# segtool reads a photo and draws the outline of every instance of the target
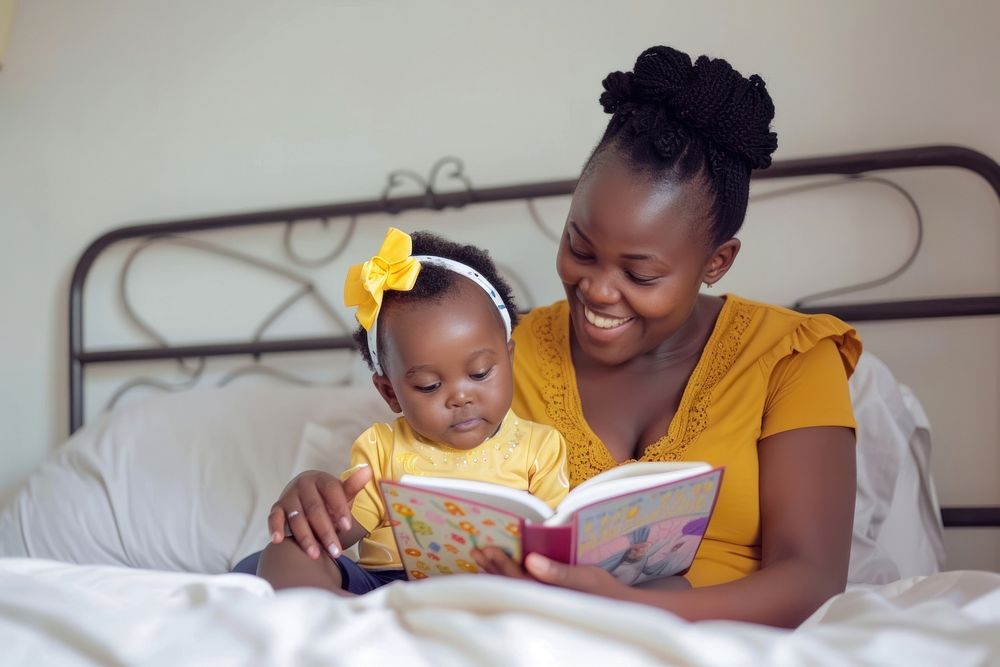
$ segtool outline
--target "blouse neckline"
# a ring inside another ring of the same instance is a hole
[[[599,447],[595,447],[600,458],[606,459],[610,467],[637,461],[663,460],[677,442],[679,433],[684,431],[692,401],[701,388],[706,371],[711,359],[715,357],[714,351],[725,328],[724,323],[728,321],[733,300],[724,294],[724,302],[713,324],[712,331],[689,378],[686,383],[675,413],[669,423],[665,433],[658,439],[647,446],[639,458],[630,457],[622,461],[617,461],[600,438],[595,433],[587,420],[583,411],[582,400],[570,348],[570,333],[569,308],[562,315],[559,326],[563,328],[566,335],[562,337],[565,348],[560,355],[563,361],[565,375],[569,380],[567,389],[571,392],[572,411],[578,416],[581,428],[592,442],[598,443]]]
[[[572,364],[569,336],[570,321],[567,302],[563,301],[546,316],[539,318],[531,325],[539,352],[540,371],[545,379],[542,388],[545,410],[549,420],[567,439],[572,487],[598,473],[635,460],[674,461],[683,460],[685,451],[707,426],[707,416],[713,390],[736,360],[742,343],[742,338],[751,321],[753,309],[751,304],[728,293],[701,355],[685,386],[679,405],[663,436],[648,446],[640,457],[617,461],[584,418],[575,369]]]

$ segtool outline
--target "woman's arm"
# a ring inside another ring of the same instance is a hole
[[[847,427],[810,427],[779,433],[759,442],[759,461],[762,544],[761,569],[741,579],[726,584],[687,590],[646,590],[622,585],[606,572],[593,566],[566,566],[532,553],[525,561],[526,572],[542,582],[663,608],[689,620],[730,619],[790,627],[797,626],[831,596],[845,590],[851,541],[856,483],[854,432]],[[479,564],[488,571],[511,576],[524,576],[516,563],[497,550],[489,549],[480,554]]]

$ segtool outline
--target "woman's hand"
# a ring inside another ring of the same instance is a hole
[[[487,573],[523,579],[532,578],[544,583],[607,597],[621,597],[620,593],[627,588],[608,572],[598,566],[570,565],[557,562],[536,553],[531,553],[526,556],[523,568],[503,551],[495,546],[471,552],[478,566]]]
[[[354,524],[351,512],[351,504],[355,496],[372,478],[371,468],[366,465],[361,467],[342,482],[337,477],[322,471],[307,471],[299,474],[284,489],[278,501],[274,504],[268,517],[268,524],[273,544],[279,544],[284,540],[286,522],[299,545],[312,560],[319,558],[321,545],[335,558],[343,552],[339,534],[350,530]]]

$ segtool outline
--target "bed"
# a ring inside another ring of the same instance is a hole
[[[897,379],[900,369],[866,352],[850,387],[858,420],[859,486],[849,591],[832,599],[794,632],[730,622],[688,624],[666,613],[529,584],[468,575],[395,586],[350,601],[307,589],[276,594],[258,578],[225,572],[268,540],[264,517],[284,483],[301,469],[345,467],[349,442],[370,423],[388,416],[351,347],[348,312],[339,306],[340,276],[359,248],[370,249],[388,224],[433,230],[509,252],[496,258],[525,308],[557,298],[559,286],[540,277],[538,266],[548,266],[572,180],[477,189],[458,159],[445,158],[424,175],[405,170],[391,173],[380,196],[369,200],[128,226],[112,230],[86,247],[72,275],[69,303],[69,437],[0,513],[0,640],[6,659],[17,664],[246,664],[401,661],[410,664],[544,664],[574,660],[661,664],[994,664],[1000,660],[1000,574],[985,570],[945,571],[945,529],[995,530],[1000,524],[1000,508],[984,503],[940,506],[931,470],[932,428],[918,393]],[[841,298],[892,282],[912,266],[925,232],[920,207],[898,174],[963,170],[996,213],[1000,166],[980,153],[960,147],[932,146],[777,162],[754,186],[752,212],[768,201],[869,183],[895,194],[918,222],[913,251],[894,269],[845,289],[825,289],[793,304],[801,310],[832,313],[852,323],[954,319],[991,322],[1000,311],[1000,296],[994,294],[860,301]]]

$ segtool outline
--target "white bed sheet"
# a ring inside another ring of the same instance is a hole
[[[832,599],[795,632],[734,622],[687,623],[670,614],[631,604],[614,602],[554,588],[484,576],[458,576],[385,587],[367,596],[349,599],[306,589],[273,593],[264,581],[245,575],[199,575],[145,571],[108,566],[79,566],[32,559],[0,559],[0,640],[5,664],[85,665],[269,664],[504,665],[592,664],[639,665],[947,665],[951,667],[1000,664],[1000,575],[986,572],[951,572],[900,581],[886,586],[855,589]]]

